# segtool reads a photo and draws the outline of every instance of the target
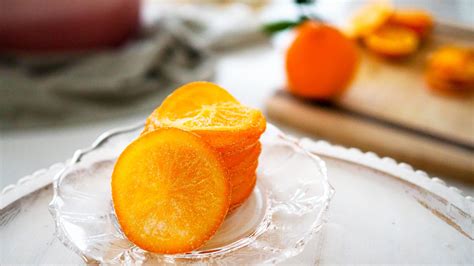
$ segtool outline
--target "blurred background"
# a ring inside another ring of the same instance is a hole
[[[177,1],[155,0],[119,0],[109,1],[87,0],[0,0],[0,188],[4,187],[33,172],[71,157],[75,149],[88,147],[103,131],[140,122],[174,89],[187,82],[197,80],[211,80],[227,89],[244,104],[262,109],[268,120],[297,136],[307,136],[369,151],[410,163],[461,188],[469,195],[474,195],[474,103],[473,96],[474,0],[427,0],[393,1],[333,0],[300,1],[296,0],[187,0]],[[327,37],[318,25],[307,30],[295,30],[294,25],[310,20],[318,21],[346,37],[327,46]],[[354,69],[349,67],[344,45],[346,38],[357,51]],[[394,24],[394,17],[416,27],[414,31]],[[321,74],[326,70],[342,74],[347,68],[349,81],[342,81],[347,77]],[[401,12],[415,9],[421,13]]]

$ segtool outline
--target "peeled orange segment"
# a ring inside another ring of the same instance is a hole
[[[231,197],[231,188],[219,155],[196,135],[177,129],[160,129],[143,135],[129,145],[118,158],[112,176],[112,194],[115,211],[119,223],[124,233],[128,239],[142,249],[156,253],[171,254],[191,251],[203,245],[208,239],[212,237],[223,221],[229,208]]]
[[[409,55],[416,51],[418,47],[419,43],[419,39],[415,32],[407,28],[395,26],[386,25],[369,35],[364,38],[364,42],[369,49],[375,52],[385,56],[394,57],[400,57]]]
[[[247,178],[247,182],[242,183],[232,188],[232,195],[233,195],[231,204],[230,209],[234,209],[242,204],[251,194],[256,184],[256,174],[254,173],[253,175]]]
[[[356,14],[352,20],[352,28],[350,34],[354,37],[361,37],[366,36],[372,33],[384,25],[388,20],[391,16],[393,12],[393,8],[386,4],[379,3],[367,6],[362,9]]]
[[[414,31],[421,37],[425,37],[429,33],[432,28],[434,23],[432,16],[428,13],[424,11],[420,10],[396,10],[390,17],[388,23],[408,28]]]

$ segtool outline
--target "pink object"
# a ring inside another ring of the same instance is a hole
[[[73,51],[104,48],[118,45],[135,33],[139,25],[139,12],[140,0],[19,0],[0,0],[0,51],[26,51],[31,52],[50,51]]]

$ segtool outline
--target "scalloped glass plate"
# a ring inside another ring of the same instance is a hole
[[[50,210],[56,222],[56,233],[63,243],[81,256],[87,262],[112,263],[180,263],[184,264],[207,263],[230,263],[235,264],[276,263],[299,254],[304,248],[306,244],[319,230],[324,222],[324,215],[334,191],[328,182],[324,162],[316,156],[306,151],[293,140],[270,124],[261,139],[263,149],[259,159],[258,182],[251,196],[242,206],[230,213],[215,236],[198,250],[184,254],[170,255],[153,254],[138,248],[123,235],[116,219],[111,199],[110,178],[116,158],[121,152],[141,131],[142,125],[105,133],[90,149],[77,151],[68,166],[59,174],[54,183],[54,197],[50,205]]]

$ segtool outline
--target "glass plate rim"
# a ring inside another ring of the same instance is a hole
[[[290,248],[285,252],[278,253],[272,258],[262,262],[265,264],[270,262],[273,264],[295,256],[301,253],[306,244],[321,228],[325,224],[324,215],[327,211],[331,200],[335,192],[334,188],[329,182],[326,164],[321,158],[304,147],[298,139],[284,133],[278,128],[270,123],[267,123],[267,128],[275,132],[276,137],[280,138],[294,149],[298,150],[315,162],[319,168],[321,173],[324,193],[321,197],[324,201],[316,218],[307,232],[303,237],[297,241],[298,244]],[[54,178],[53,183],[53,197],[49,205],[49,211],[53,218],[55,226],[55,234],[62,243],[81,257],[84,261],[89,262],[91,261],[67,236],[58,218],[59,214],[55,207],[56,201],[60,200],[58,193],[61,182],[70,168],[79,163],[82,157],[100,148],[111,138],[118,135],[130,133],[144,127],[144,121],[133,125],[117,128],[103,133],[96,139],[90,147],[76,150],[71,158]],[[263,234],[270,223],[267,219],[271,219],[271,215],[266,214],[260,223],[252,234],[246,237],[220,248],[224,252],[217,252],[213,253],[208,250],[198,251],[193,251],[186,253],[170,255],[160,254],[164,258],[171,261],[175,259],[199,259],[211,257],[218,258],[223,255],[233,252],[250,244]],[[270,208],[268,203],[267,208]],[[229,246],[229,249],[224,249]],[[270,193],[266,191],[263,193]]]

